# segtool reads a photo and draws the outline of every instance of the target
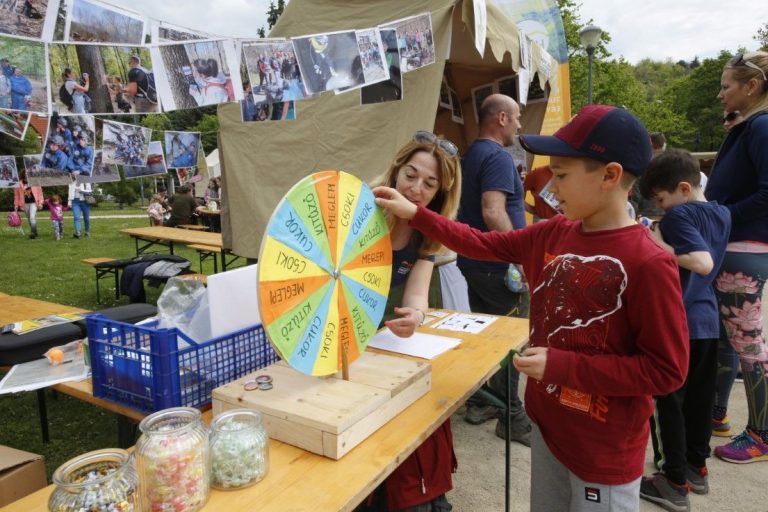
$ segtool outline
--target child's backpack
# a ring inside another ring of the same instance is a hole
[[[66,83],[61,85],[58,94],[60,100],[71,112],[73,108],[73,100],[72,96],[66,88]]]
[[[7,214],[7,222],[9,227],[16,228],[20,227],[22,225],[22,221],[20,216],[17,211],[12,211]]]

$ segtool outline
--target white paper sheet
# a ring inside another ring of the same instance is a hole
[[[14,365],[8,373],[0,382],[0,394],[35,390],[63,382],[84,380],[88,377],[90,370],[85,366],[82,356],[71,359],[72,362],[55,366],[51,365],[47,358],[40,359],[25,363]]]
[[[457,313],[447,318],[440,321],[431,326],[431,328],[476,334],[483,330],[498,318],[494,316],[464,313]]]
[[[426,359],[434,359],[442,353],[455,347],[462,342],[460,339],[440,336],[417,332],[412,336],[408,338],[401,338],[396,336],[388,329],[384,329],[373,337],[369,343],[369,346],[388,351],[409,355]]]
[[[211,333],[214,338],[244,329],[261,323],[258,305],[257,265],[252,265],[209,276],[207,282],[209,306],[211,325]]]

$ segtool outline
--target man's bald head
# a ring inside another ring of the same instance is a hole
[[[482,126],[486,125],[490,122],[494,122],[498,114],[502,112],[511,112],[515,109],[519,108],[514,100],[510,97],[503,94],[492,94],[484,99],[481,105],[480,111],[478,115],[479,119],[479,125]]]
[[[508,96],[501,94],[492,94],[482,102],[478,116],[479,118],[479,137],[484,138],[491,139],[496,141],[503,146],[511,145],[514,141],[514,137],[518,132],[520,128],[520,109],[515,100]]]

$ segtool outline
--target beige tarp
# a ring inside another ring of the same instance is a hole
[[[489,2],[486,50],[482,59],[474,47],[473,6],[471,0],[377,0],[345,1],[339,0],[292,0],[287,7],[269,37],[291,37],[327,32],[373,27],[405,17],[431,12],[436,64],[403,74],[403,100],[362,106],[358,90],[338,95],[328,92],[315,99],[296,102],[296,121],[242,123],[239,104],[222,105],[219,109],[220,132],[219,143],[224,195],[222,218],[224,245],[238,255],[258,258],[262,237],[274,208],[291,186],[310,173],[325,169],[337,169],[349,172],[367,181],[386,170],[395,152],[420,128],[443,134],[463,148],[476,137],[477,131],[472,104],[471,88],[514,73],[520,66],[518,31],[514,24]],[[450,111],[438,108],[439,92],[444,70],[461,99],[465,125],[452,122]],[[525,109],[523,119],[525,131],[538,133],[546,104],[540,103]],[[531,75],[537,70],[541,50],[534,44]]]

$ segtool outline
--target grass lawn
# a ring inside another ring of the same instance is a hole
[[[38,239],[33,240],[4,225],[0,228],[0,252],[3,256],[5,270],[0,275],[0,292],[95,310],[128,303],[127,296],[115,301],[111,281],[107,279],[101,281],[102,304],[96,304],[94,269],[81,263],[82,259],[92,257],[130,258],[135,255],[134,240],[118,231],[123,228],[148,226],[147,218],[140,209],[109,210],[94,207],[92,215],[115,215],[140,214],[139,218],[115,219],[92,219],[91,238],[72,238],[73,226],[71,216],[64,216],[64,239],[55,242],[53,229],[46,210],[38,213]],[[37,407],[36,394],[32,392],[0,396],[0,444],[45,455],[48,478],[61,463],[72,457],[92,450],[117,446],[117,428],[115,415],[76,399],[46,390],[47,396],[51,443],[42,443]],[[175,253],[190,260],[194,271],[199,271],[197,252],[176,244]],[[147,301],[154,304],[161,290],[146,286]],[[203,273],[213,273],[212,262],[205,261]],[[28,225],[23,215],[25,231],[28,235]]]

